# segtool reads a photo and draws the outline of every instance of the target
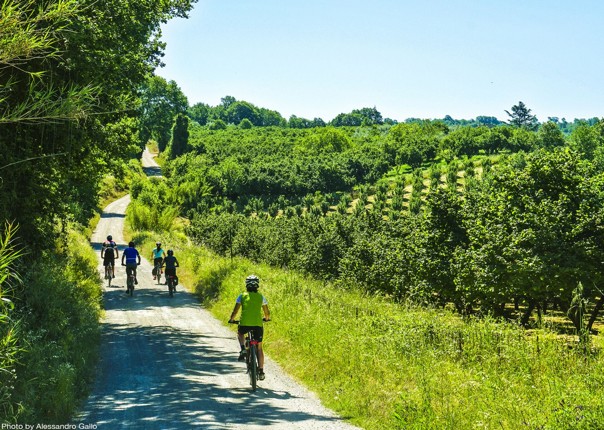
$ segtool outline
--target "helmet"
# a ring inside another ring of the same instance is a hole
[[[112,235],[108,235],[107,238],[108,241],[111,241],[112,239]]]
[[[161,242],[156,242],[156,244],[158,247],[161,246]]]
[[[135,243],[132,241],[130,241],[128,245],[128,246],[132,248],[135,247]]]
[[[172,251],[171,249],[167,251],[167,253],[168,255],[172,256],[174,252],[173,253],[173,249]]]
[[[245,282],[247,291],[248,290],[257,290],[259,286],[259,278],[255,275],[250,275],[246,278]]]

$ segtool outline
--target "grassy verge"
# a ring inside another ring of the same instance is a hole
[[[254,264],[246,260],[222,258],[190,245],[182,236],[159,238],[174,250],[182,266],[179,276],[183,284],[192,288],[217,318],[226,321],[232,308],[234,299],[242,289],[244,277],[253,272],[262,279],[261,290],[269,299],[274,321],[267,328],[266,350],[284,369],[318,394],[324,403],[355,424],[367,429],[466,429],[470,428],[505,429],[528,428],[566,429],[595,428],[604,421],[604,358],[600,352],[585,353],[564,343],[552,332],[546,330],[527,332],[513,325],[488,319],[462,319],[446,311],[396,305],[378,297],[369,297],[287,271]],[[134,239],[143,244],[143,252],[148,253],[157,237],[141,233]]]
[[[100,330],[99,325],[101,293],[100,280],[97,269],[97,258],[87,239],[83,234],[71,231],[63,244],[58,244],[54,251],[38,258],[23,276],[23,283],[17,294],[16,310],[19,320],[18,344],[20,349],[13,392],[10,400],[13,407],[5,409],[0,421],[23,423],[41,422],[46,423],[65,423],[87,391],[94,375],[94,369],[98,353]]]

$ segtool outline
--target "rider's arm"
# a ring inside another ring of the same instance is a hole
[[[176,258],[174,259],[175,267],[179,267],[179,263],[177,259]]]
[[[229,321],[233,321],[235,318],[241,306],[241,304],[240,303],[236,303],[233,310]]]
[[[269,308],[267,304],[264,304],[262,307],[262,308],[264,312],[265,318],[266,320],[270,320],[270,312]]]

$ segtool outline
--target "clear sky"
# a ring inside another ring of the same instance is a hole
[[[604,117],[604,0],[311,0],[198,0],[188,19],[173,19],[161,28],[166,44],[165,67],[157,70],[157,74],[178,84],[192,105],[200,101],[215,107],[227,95],[279,112],[287,119],[291,114],[310,119],[317,117],[329,121],[339,114],[365,107],[375,107],[386,117],[402,121],[408,118],[442,118],[447,114],[456,119],[471,119],[481,115],[510,119],[505,112],[522,100],[542,122],[553,116],[566,119]]]

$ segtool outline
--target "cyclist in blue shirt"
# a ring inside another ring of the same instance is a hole
[[[130,241],[128,246],[129,247],[123,250],[122,255],[121,263],[126,266],[126,272],[128,277],[132,272],[135,278],[135,284],[138,284],[137,277],[136,279],[137,271],[137,266],[141,264],[141,258],[139,252],[135,249],[135,245],[133,241]]]

